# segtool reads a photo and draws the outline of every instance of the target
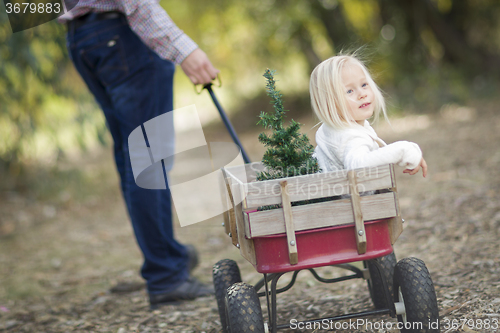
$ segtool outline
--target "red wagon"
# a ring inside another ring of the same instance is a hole
[[[290,328],[290,323],[277,324],[276,295],[291,288],[299,271],[307,269],[321,282],[329,283],[358,278],[366,278],[375,308],[361,312],[305,321],[301,323],[342,320],[366,316],[387,314],[397,317],[403,332],[437,332],[438,310],[433,284],[425,264],[419,259],[408,257],[397,263],[392,246],[402,231],[402,220],[400,214],[393,165],[336,172],[322,173],[265,181],[255,181],[256,174],[264,169],[261,163],[249,163],[242,166],[227,167],[222,169],[228,204],[224,225],[227,233],[244,258],[252,264],[263,277],[255,286],[242,282],[238,266],[233,260],[224,259],[214,265],[213,276],[220,317],[224,332],[275,332],[279,329]],[[330,279],[321,278],[314,269],[321,266],[334,266],[352,271],[351,275]],[[293,274],[291,282],[281,289],[276,288],[279,278],[287,272]],[[266,298],[268,313],[265,321],[258,296]],[[364,261],[364,270],[348,263]]]
[[[277,324],[277,294],[289,290],[293,285],[299,271],[307,268],[320,282],[331,283],[357,278],[366,278],[375,309],[332,317],[305,320],[301,323],[320,322],[326,320],[330,322],[366,316],[388,314],[392,317],[397,317],[401,332],[439,332],[439,316],[434,286],[424,262],[415,258],[406,258],[397,262],[392,246],[403,230],[399,207],[393,165],[330,173],[320,173],[267,181],[256,181],[256,174],[265,169],[261,163],[251,163],[232,126],[211,88],[212,84],[208,84],[203,87],[209,92],[234,142],[240,147],[245,165],[222,168],[223,201],[227,201],[224,225],[226,232],[243,257],[253,265],[258,272],[263,273],[263,278],[253,286],[241,281],[240,271],[235,261],[224,259],[214,265],[213,276],[215,291],[222,328],[225,333],[275,332],[279,329],[290,328],[290,323]],[[351,275],[338,278],[326,279],[318,275],[314,268],[323,266],[333,266],[352,271]],[[293,274],[291,282],[283,288],[277,289],[278,279],[288,272]],[[266,321],[262,313],[259,297],[265,297],[268,311]],[[364,262],[364,270],[350,264],[358,261]]]

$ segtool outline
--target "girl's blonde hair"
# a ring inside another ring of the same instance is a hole
[[[364,64],[354,55],[341,55],[332,57],[322,62],[313,70],[310,80],[310,92],[312,108],[314,112],[320,121],[334,128],[345,128],[350,127],[355,123],[349,111],[347,97],[341,77],[342,69],[348,64],[359,65],[367,78],[367,82],[370,86],[374,94],[374,120],[377,121],[381,112],[387,121],[385,100],[380,89],[373,80]]]

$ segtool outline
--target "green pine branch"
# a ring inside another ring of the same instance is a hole
[[[307,134],[300,134],[300,124],[292,119],[286,128],[283,123],[286,111],[283,105],[283,97],[280,91],[276,89],[275,71],[267,69],[264,74],[267,81],[266,86],[267,95],[271,98],[270,102],[273,106],[274,113],[268,113],[261,111],[258,123],[268,130],[272,130],[272,134],[260,133],[258,138],[260,142],[264,144],[268,148],[263,157],[262,162],[267,167],[266,171],[262,172],[257,175],[257,180],[265,180],[282,178],[319,172],[319,167],[316,159],[312,155],[315,149],[310,143]]]

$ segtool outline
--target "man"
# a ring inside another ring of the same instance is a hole
[[[214,79],[218,73],[204,52],[186,35],[173,22],[157,1],[121,0],[80,0],[72,10],[60,17],[58,21],[68,23],[67,43],[69,54],[76,68],[101,107],[114,141],[114,155],[121,182],[121,188],[137,241],[145,259],[141,273],[147,284],[151,308],[179,300],[190,300],[213,293],[213,288],[200,283],[189,275],[189,263],[197,254],[175,240],[173,233],[170,191],[142,189],[135,184],[130,161],[128,146],[128,137],[131,131],[154,117],[173,110],[173,79],[175,64],[179,64],[193,84],[205,84]]]

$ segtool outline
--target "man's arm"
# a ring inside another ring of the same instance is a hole
[[[117,2],[126,16],[132,30],[142,39],[145,44],[158,54],[161,58],[169,60],[181,65],[181,67],[185,73],[194,84],[205,84],[214,79],[219,71],[213,66],[205,53],[180,29],[175,24],[162,7],[154,0],[139,1],[135,0],[126,0]]]

